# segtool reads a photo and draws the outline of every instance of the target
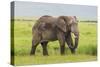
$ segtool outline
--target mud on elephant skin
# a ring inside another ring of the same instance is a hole
[[[47,15],[43,15],[45,16],[41,16],[37,21],[35,25],[33,26],[32,31],[32,46],[30,54],[33,55],[35,55],[35,51],[38,44],[40,43],[43,49],[43,55],[48,55],[47,46],[48,42],[53,41],[54,41],[58,40],[60,45],[60,51],[61,55],[64,55],[65,53],[65,43],[67,43],[67,44],[70,49],[72,53],[75,53],[75,51],[78,45],[79,35],[78,24],[76,16],[64,16],[54,17]],[[75,36],[75,41],[73,45],[73,40],[71,34],[72,32]]]

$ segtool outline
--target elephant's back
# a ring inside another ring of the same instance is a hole
[[[56,20],[56,18],[48,15],[45,15],[41,17],[36,21],[40,22],[44,23],[42,22],[49,23],[54,23]]]
[[[45,23],[50,26],[51,25],[53,24],[51,23],[55,23],[56,19],[54,17],[47,15],[43,15],[45,16],[42,16],[37,20],[32,29],[33,29],[33,30],[38,28],[41,24]]]

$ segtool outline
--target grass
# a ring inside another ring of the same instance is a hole
[[[36,55],[34,56],[29,56],[30,50],[31,50],[32,38],[32,27],[34,24],[36,20],[34,18],[34,21],[15,21],[14,24],[14,51],[15,61],[15,65],[19,65],[34,64],[41,64],[60,63],[73,62],[86,61],[90,61],[94,60],[93,61],[97,59],[97,34],[96,23],[92,23],[88,22],[90,23],[79,22],[79,27],[80,35],[79,44],[78,48],[76,52],[76,55],[72,55],[70,51],[67,46],[66,44],[66,54],[65,56],[61,56],[60,54],[59,43],[58,41],[50,42],[49,42],[48,46],[48,50],[49,56],[46,56],[46,57],[42,55],[42,49],[41,45],[38,45],[36,52]]]
[[[47,64],[50,63],[48,64],[61,63],[67,63],[72,62],[70,63],[75,62],[80,62],[93,61],[97,60],[96,56],[84,55],[69,55],[65,56],[67,55],[64,56],[58,55],[44,56],[36,55],[38,56],[15,56],[15,61],[16,59],[15,64],[16,65],[23,65],[21,64],[26,65],[30,65],[35,64],[33,65],[40,64]]]

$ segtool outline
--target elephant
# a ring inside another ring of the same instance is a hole
[[[60,51],[61,55],[64,55],[65,53],[65,44],[66,42],[68,46],[71,51],[71,53],[72,53],[74,54],[77,47],[78,47],[79,35],[78,25],[78,21],[76,17],[77,16],[64,16],[54,17],[47,15],[43,15],[45,16],[42,16],[37,20],[32,29],[32,46],[31,50],[30,55],[35,55],[35,51],[38,44],[40,43],[43,49],[43,53],[44,57],[46,55],[48,55],[47,44],[49,43],[47,42],[54,41],[58,40],[60,45]],[[73,39],[71,35],[71,33],[73,33],[75,37],[74,36],[75,42],[73,45]]]

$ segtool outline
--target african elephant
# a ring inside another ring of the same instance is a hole
[[[37,21],[35,25],[33,26],[32,31],[32,36],[33,34],[32,39],[32,44],[31,53],[29,54],[34,55],[35,55],[35,51],[38,44],[41,43],[43,50],[43,55],[48,55],[47,46],[48,42],[53,41],[54,41],[58,40],[60,44],[60,49],[61,55],[64,55],[65,53],[65,41],[73,54],[74,52],[75,54],[75,49],[76,49],[78,45],[79,35],[78,24],[76,16],[64,16],[54,17],[46,15],[45,15],[41,17],[37,20]],[[75,43],[73,46],[73,42],[72,39],[73,41],[71,34],[72,33],[74,33],[75,39]]]

